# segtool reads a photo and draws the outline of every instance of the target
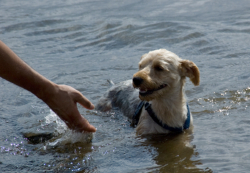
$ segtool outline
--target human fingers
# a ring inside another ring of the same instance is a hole
[[[85,131],[92,132],[96,132],[96,128],[88,122],[88,120],[82,116],[81,115],[80,123],[81,121],[81,126],[79,127],[79,131],[82,131],[80,132]]]
[[[94,109],[94,105],[84,96],[77,90],[69,86],[65,85],[60,85],[61,90],[65,91],[67,91],[62,93],[67,93],[65,96],[69,98],[63,98],[65,99],[60,98],[59,100],[64,100],[65,107],[64,105],[63,110],[65,111],[58,111],[58,113],[59,117],[65,121],[67,125],[70,129],[75,130],[79,132],[86,131],[91,132],[95,132],[96,130],[96,128],[88,122],[88,120],[82,116],[79,112],[77,108],[77,103],[81,104],[84,107],[88,109]]]
[[[96,128],[88,122],[88,120],[80,114],[76,106],[75,105],[75,110],[70,117],[71,118],[67,120],[69,121],[66,121],[67,126],[71,129],[79,132],[87,131],[90,132],[95,132],[96,130]]]

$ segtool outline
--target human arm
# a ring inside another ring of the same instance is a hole
[[[34,70],[23,61],[7,46],[0,40],[0,77],[1,77],[29,91],[45,102],[71,129],[81,132],[84,131],[94,132],[96,131],[95,127],[90,124],[83,116],[81,116],[77,108],[77,103],[88,109],[94,109],[94,105],[84,96],[80,92],[69,86],[65,85],[58,85],[47,79]]]

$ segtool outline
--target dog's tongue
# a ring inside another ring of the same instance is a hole
[[[142,96],[146,95],[151,94],[155,91],[154,90],[140,89],[140,92],[139,90],[140,95],[144,95]]]
[[[140,93],[145,93],[149,90],[146,89],[139,88]]]
[[[148,91],[146,90],[141,90],[140,88],[140,93],[146,93]]]

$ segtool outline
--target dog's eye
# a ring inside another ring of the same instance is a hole
[[[157,65],[157,66],[154,67],[156,71],[163,71],[164,70],[163,67]]]

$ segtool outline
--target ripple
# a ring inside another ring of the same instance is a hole
[[[244,53],[245,52],[241,52],[239,53],[234,53],[225,55],[224,58],[236,58],[239,59],[237,58],[247,56],[250,54],[246,52]]]
[[[214,54],[218,54],[223,51],[222,47],[223,48],[222,46],[208,46],[200,49],[199,50],[200,52],[205,53],[212,55]]]
[[[178,37],[179,33],[185,32],[192,29],[190,27],[172,22],[162,22],[158,23],[149,24],[144,26],[134,24],[130,24],[114,23],[109,23],[101,24],[92,31],[92,35],[93,34],[92,38],[86,38],[85,36],[81,38],[76,38],[75,41],[81,43],[80,45],[74,47],[68,48],[72,50],[80,49],[86,47],[90,47],[97,46],[106,49],[118,49],[126,47],[131,47],[136,45],[145,44],[156,41],[162,39],[170,44],[181,42],[192,39],[199,38],[205,35],[201,33],[197,32],[190,33],[182,37]],[[174,35],[178,38],[171,39]]]
[[[6,27],[2,28],[6,31],[4,32],[9,32],[21,30],[30,29],[36,27],[47,27],[48,25],[50,26],[68,22],[68,20],[44,20],[40,21],[35,21],[31,22],[21,23],[10,25]]]
[[[74,26],[63,28],[59,28],[47,30],[39,31],[31,32],[24,34],[27,36],[36,36],[43,35],[54,34],[63,33],[75,31],[81,30],[83,27],[80,25],[76,25]]]
[[[218,30],[218,32],[229,33],[245,33],[250,34],[250,29],[220,29],[222,30]]]

